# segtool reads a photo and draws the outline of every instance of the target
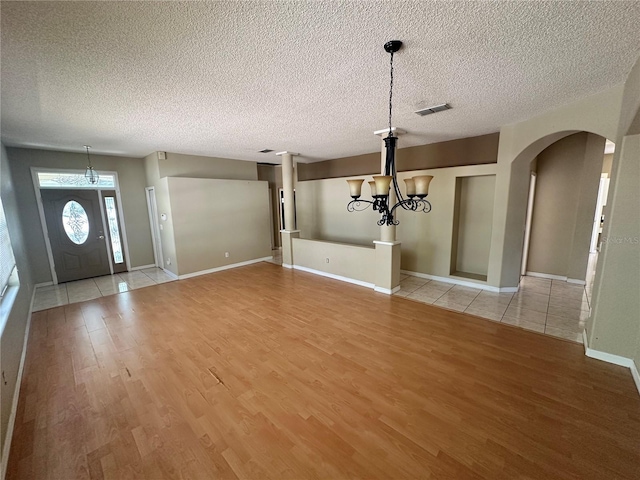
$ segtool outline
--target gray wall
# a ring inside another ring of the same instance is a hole
[[[167,177],[179,276],[265,257],[271,256],[271,248],[268,203],[268,183],[261,181],[202,179]],[[229,252],[229,257],[225,257],[225,252]]]
[[[597,135],[583,132],[566,137],[551,145],[537,156],[537,176],[527,271],[560,276],[585,281],[593,221],[602,166],[605,139]]]
[[[280,231],[280,214],[279,210],[280,206],[279,195],[279,189],[282,188],[282,167],[279,165],[270,165],[258,164],[258,180],[267,181],[270,189],[270,198],[272,213],[272,230],[273,234],[272,243],[275,248],[281,247]]]
[[[31,232],[30,227],[24,224],[18,208],[19,198],[18,192],[20,188],[13,180],[5,148],[2,144],[0,159],[0,193],[7,220],[9,232],[19,275],[20,285],[14,302],[1,334],[0,357],[0,366],[7,384],[0,382],[0,453],[6,441],[7,429],[16,386],[20,361],[23,351],[25,331],[30,313],[30,306],[34,288],[34,284],[31,272],[32,267],[26,241],[26,232]]]
[[[164,260],[166,269],[177,275],[183,275],[253,259],[270,256],[269,203],[267,182],[257,182],[258,171],[256,162],[178,154],[167,152],[165,160],[159,160],[156,151],[144,158],[146,186],[154,186],[159,214],[167,214],[167,220],[158,219],[162,229],[160,233]],[[226,251],[230,252],[230,258],[223,257]],[[243,221],[248,215],[252,219],[248,222]],[[239,240],[246,237],[248,243]],[[188,175],[197,175],[193,179]],[[233,180],[249,180],[241,182]]]
[[[33,270],[33,279],[35,283],[44,283],[52,280],[38,208],[31,174],[30,167],[38,167],[68,169],[84,169],[87,163],[86,154],[19,148],[6,148],[13,175],[20,215],[30,233],[25,240]],[[153,264],[153,252],[145,193],[146,180],[143,160],[135,158],[91,155],[92,163],[97,170],[116,171],[118,176],[131,263],[128,268]]]

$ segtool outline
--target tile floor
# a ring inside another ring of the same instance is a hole
[[[34,300],[33,311],[38,311],[68,304],[75,303],[124,292],[131,290],[176,280],[161,269],[155,267],[152,268],[87,279],[55,285],[37,288]]]
[[[395,295],[500,322],[582,343],[582,331],[590,312],[590,296],[594,275],[590,273],[587,287],[562,281],[523,276],[517,293],[495,293],[484,290],[410,276],[401,274],[401,289]],[[158,267],[84,280],[52,286],[39,287],[36,292],[33,311],[37,311],[71,303],[75,303],[170,281],[175,280]],[[282,251],[277,249],[272,251],[273,255],[272,263],[282,264]]]
[[[527,276],[522,276],[518,293],[498,293],[409,276],[402,274],[400,283],[401,289],[395,295],[457,311],[467,313],[500,322],[582,343],[582,333],[586,320],[590,313],[590,301],[587,289],[582,285],[572,284],[565,281],[553,280]]]

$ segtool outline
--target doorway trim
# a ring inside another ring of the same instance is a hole
[[[55,271],[55,267],[51,245],[49,239],[49,233],[46,224],[42,199],[40,192],[40,186],[38,178],[38,173],[56,173],[54,172],[80,174],[84,176],[84,170],[75,169],[35,167],[30,167],[31,173],[41,225],[45,243],[52,279],[54,285],[58,285],[58,279]],[[69,190],[91,190],[98,191],[99,198],[102,198],[101,190],[116,190],[117,206],[122,236],[125,259],[126,259],[128,271],[132,270],[129,252],[127,235],[121,198],[118,175],[116,171],[101,171],[99,173],[113,175],[115,184],[114,187],[101,187],[97,186],[90,188],[74,188],[72,184],[63,188]],[[101,202],[101,208],[103,227],[105,233],[107,228]],[[113,260],[111,255],[108,255],[110,264],[110,269],[113,273]],[[107,244],[107,251],[109,252],[110,247],[107,240],[107,235],[105,235],[105,241]]]
[[[145,187],[145,194],[147,202],[153,248],[154,256],[155,266],[164,270],[164,260],[162,250],[162,243],[160,234],[159,223],[157,217],[157,204],[155,192],[155,186]]]
[[[531,228],[535,196],[535,192],[537,176],[537,172],[530,172],[530,179],[527,208],[525,226],[522,261],[521,266],[521,276],[526,274],[527,268],[531,232]]]

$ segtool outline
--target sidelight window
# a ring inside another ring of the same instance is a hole
[[[113,253],[114,263],[119,264],[124,262],[123,253],[119,230],[117,212],[114,197],[106,196],[104,199],[111,242],[111,245]]]

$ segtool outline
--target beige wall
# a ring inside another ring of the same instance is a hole
[[[491,251],[488,278],[489,284],[502,287],[518,286],[523,243],[531,160],[547,147],[561,138],[580,131],[595,133],[606,138],[616,138],[616,134],[622,99],[623,86],[621,85],[580,100],[520,123],[505,126],[501,129],[498,158]]]
[[[232,180],[199,179],[170,177],[167,178],[176,251],[178,274],[183,275],[265,257],[271,256],[271,249],[268,204],[268,182]],[[226,259],[225,252],[229,252],[230,256]]]
[[[19,148],[6,148],[14,179],[21,216],[30,233],[25,239],[33,270],[34,282],[39,283],[47,282],[52,280],[30,168],[37,167],[83,170],[87,163],[86,154]],[[123,212],[131,263],[130,268],[153,263],[153,252],[146,200],[144,188],[146,184],[144,163],[142,159],[99,155],[91,155],[92,163],[97,170],[116,171],[118,175]]]
[[[486,277],[488,271],[495,186],[495,175],[479,176],[459,177],[457,183],[457,196],[458,202],[454,225],[452,261],[452,273],[459,274],[471,274]]]
[[[20,213],[18,192],[23,188],[14,182],[5,147],[1,144],[0,167],[0,193],[7,221],[9,233],[19,275],[20,285],[11,309],[5,318],[4,306],[0,311],[1,338],[0,347],[0,367],[4,381],[0,382],[0,453],[7,442],[8,425],[14,399],[14,394],[18,378],[19,367],[24,345],[25,332],[30,312],[30,305],[34,289],[34,283],[31,272],[32,268],[26,240],[31,234],[31,228],[23,222],[24,219]]]
[[[398,173],[400,184],[404,185],[403,179],[422,174],[434,175],[428,198],[434,208],[429,214],[398,210],[397,217],[401,224],[397,228],[397,239],[402,242],[401,268],[405,270],[446,277],[450,276],[453,238],[456,182],[457,177],[495,175],[496,164],[444,168]],[[361,212],[347,212],[346,205],[350,199],[346,179],[325,179],[312,181],[299,182],[297,187],[298,227],[303,238],[371,246],[373,241],[379,239],[380,229],[376,223],[380,216],[370,208]],[[369,198],[368,185],[363,185],[363,198]],[[490,232],[491,222],[486,227]]]
[[[166,152],[166,159],[158,161],[159,177],[178,177],[201,178],[234,179],[257,180],[257,166],[256,162],[236,160],[223,158],[189,155]]]
[[[397,171],[410,171],[468,165],[496,163],[499,137],[498,133],[486,135],[399,149],[397,151]],[[380,151],[368,154],[300,165],[298,176],[299,181],[373,174],[380,173]],[[402,146],[402,137],[398,144]]]
[[[608,138],[615,139],[616,144],[607,207],[609,212],[602,236],[604,241],[599,256],[594,285],[592,314],[587,324],[587,331],[590,348],[634,359],[636,366],[640,367],[640,200],[638,193],[640,178],[640,57],[632,70],[625,84],[617,136]]]
[[[300,266],[372,284],[376,282],[376,262],[375,257],[376,253],[373,243],[369,246],[359,246],[330,242],[325,242],[299,238],[293,238],[294,264]]]
[[[527,271],[553,275],[585,281],[590,242],[602,163],[605,139],[597,135],[583,132],[563,138],[551,145],[538,155],[537,170],[536,193],[534,203]]]

